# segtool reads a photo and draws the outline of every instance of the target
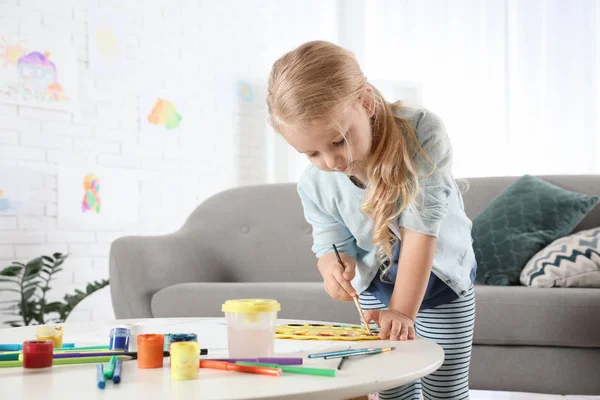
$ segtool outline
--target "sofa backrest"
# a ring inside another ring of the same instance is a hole
[[[465,210],[470,219],[474,219],[491,201],[505,190],[520,177],[486,177],[482,178],[471,178],[463,180],[468,184],[465,191],[464,185],[460,185],[463,195]],[[554,175],[552,176],[538,176],[538,178],[568,190],[593,195],[600,195],[600,175]],[[600,226],[600,206],[597,205],[574,230],[575,232]]]
[[[219,193],[206,200],[192,213],[179,233],[186,236],[191,235],[200,249],[210,252],[207,257],[220,266],[222,280],[228,282],[245,282],[286,281],[309,282],[322,280],[316,268],[316,259],[311,250],[312,241],[311,226],[306,222],[295,183],[284,183],[239,187]],[[471,219],[477,216],[489,202],[514,182],[518,177],[465,178],[468,188],[461,184],[466,212]],[[584,193],[600,195],[600,176],[544,176],[540,178],[566,189]],[[600,207],[597,206],[575,230],[579,231],[600,225]]]
[[[193,235],[202,251],[209,251],[212,262],[219,264],[222,269],[221,280],[227,282],[313,282],[320,281],[321,277],[316,267],[316,258],[311,250],[312,240],[312,227],[305,221],[301,202],[294,183],[288,184],[269,184],[234,188],[217,194],[206,200],[191,214],[179,233],[185,235]]]

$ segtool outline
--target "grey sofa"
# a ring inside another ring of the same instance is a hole
[[[222,316],[221,305],[228,298],[258,297],[278,299],[282,305],[281,318],[289,318],[359,323],[353,304],[333,300],[326,295],[311,249],[311,227],[305,222],[299,198],[294,184],[276,184],[237,188],[219,193],[198,206],[178,232],[158,237],[124,237],[113,242],[110,253],[110,284],[116,318]],[[563,394],[600,394],[600,289],[538,289],[523,287],[494,287],[477,285],[476,290],[476,323],[471,369],[471,389],[500,390]],[[490,200],[499,194],[517,178],[511,177],[468,179],[469,187],[463,197],[468,216],[474,218]],[[541,178],[564,188],[591,194],[600,194],[600,176],[545,176]],[[575,230],[581,230],[600,225],[600,207],[596,207]]]

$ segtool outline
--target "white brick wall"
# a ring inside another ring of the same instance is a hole
[[[116,238],[130,234],[166,233],[178,229],[193,209],[206,197],[232,186],[263,182],[267,180],[268,153],[265,145],[271,132],[265,122],[265,115],[236,116],[221,106],[216,95],[216,83],[225,76],[265,84],[272,62],[285,51],[305,41],[316,39],[336,40],[335,18],[337,3],[331,0],[324,5],[317,0],[301,2],[267,2],[260,0],[201,1],[197,0],[89,0],[0,0],[0,33],[32,33],[61,37],[77,51],[79,111],[73,113],[0,104],[0,165],[29,168],[40,177],[34,180],[33,204],[28,204],[19,216],[0,216],[0,268],[13,260],[26,261],[39,255],[63,252],[70,254],[48,297],[56,300],[91,281],[107,278],[110,243]],[[57,229],[57,166],[78,165],[89,162],[136,172],[142,197],[140,224],[135,229],[126,231],[94,231],[84,227],[79,231]],[[126,17],[127,75],[122,77],[98,77],[89,70],[87,48],[87,18],[89,3],[111,8]],[[142,135],[139,128],[138,95],[148,89],[173,89],[189,97],[202,122],[191,135]],[[80,319],[106,317],[108,290],[97,302],[89,301],[73,315]],[[258,97],[257,102],[264,106],[264,99]],[[6,298],[5,292],[0,292],[0,300]]]

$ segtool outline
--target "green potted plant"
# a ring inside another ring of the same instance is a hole
[[[0,291],[6,291],[18,294],[18,299],[1,302],[8,305],[2,310],[20,318],[6,322],[13,326],[22,326],[64,322],[76,305],[88,296],[109,284],[108,280],[95,281],[87,285],[85,292],[77,289],[74,294],[68,294],[64,296],[63,301],[47,302],[46,295],[51,288],[50,284],[55,275],[62,270],[61,266],[68,256],[57,252],[51,256],[40,256],[26,263],[15,262],[0,271]]]

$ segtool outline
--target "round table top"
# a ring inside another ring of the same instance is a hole
[[[165,359],[164,367],[157,369],[138,369],[136,360],[123,362],[122,381],[118,385],[108,382],[104,391],[96,387],[96,366],[92,364],[62,365],[39,371],[20,368],[0,368],[0,379],[3,393],[19,399],[68,398],[76,392],[79,398],[91,399],[100,398],[188,399],[194,397],[204,399],[260,399],[271,398],[294,399],[346,399],[403,385],[429,374],[441,366],[445,357],[442,348],[432,341],[419,338],[415,340],[402,342],[374,341],[275,340],[275,357],[304,357],[304,366],[323,368],[336,368],[340,360],[308,359],[307,354],[366,347],[397,347],[394,351],[362,357],[348,358],[335,377],[326,377],[283,373],[282,377],[274,377],[200,368],[198,380],[172,381],[170,377],[169,362]],[[209,349],[209,355],[200,358],[227,358],[227,332],[224,318],[162,318],[73,323],[63,324],[64,343],[73,342],[78,346],[107,345],[110,328],[126,323],[140,323],[142,333],[197,332],[200,347]],[[0,329],[0,343],[21,343],[25,340],[35,339],[35,326]],[[278,324],[304,322],[306,321],[278,320]]]

